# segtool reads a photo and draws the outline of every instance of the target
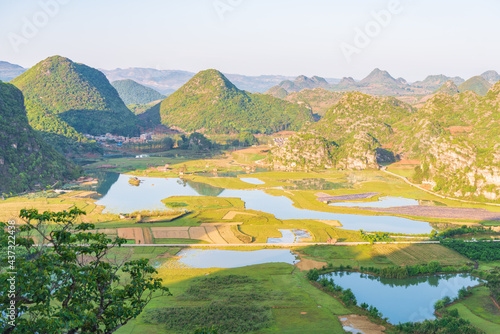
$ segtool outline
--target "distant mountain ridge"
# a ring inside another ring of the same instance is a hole
[[[498,72],[491,70],[489,71],[487,71],[481,74],[481,76],[489,82],[489,83],[494,84],[499,81],[500,81],[500,75]]]
[[[422,81],[418,81],[413,83],[412,86],[425,88],[431,90],[436,90],[438,89],[448,81],[452,81],[455,85],[459,85],[466,81],[462,78],[458,77],[450,77],[440,74],[442,75],[430,75],[426,77],[427,78]]]
[[[123,101],[126,105],[130,105],[134,104],[139,105],[145,105],[152,102],[164,99],[166,97],[155,90],[151,88],[142,85],[130,79],[127,79],[111,82],[111,84],[117,91]]]
[[[303,75],[297,77],[294,81],[288,80],[281,82],[278,86],[284,89],[289,93],[294,92],[298,92],[304,89],[312,89],[320,87],[323,88],[328,88],[330,85],[325,79],[317,76],[314,76],[310,78]]]
[[[360,84],[368,85],[371,84],[379,84],[396,85],[400,85],[401,83],[391,76],[387,71],[376,68],[366,77],[360,81]]]
[[[110,70],[100,69],[110,81],[115,81],[127,79],[133,80],[140,84],[154,89],[163,94],[167,95],[171,94],[178,89],[197,74],[189,71],[171,70],[160,70],[149,68],[135,68],[119,69]],[[263,93],[283,81],[293,79],[293,77],[278,75],[249,76],[237,74],[224,74],[230,81],[236,85],[239,89],[248,91],[252,93]]]
[[[486,79],[481,76],[474,76],[463,83],[459,86],[458,87],[459,92],[472,91],[478,94],[483,96],[487,94],[488,90],[493,86]]]
[[[11,80],[25,72],[27,69],[24,68],[18,65],[3,61],[0,61],[0,81],[4,81],[7,82]]]

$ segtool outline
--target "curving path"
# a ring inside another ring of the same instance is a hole
[[[465,200],[449,197],[433,192],[422,187],[409,181],[406,177],[388,171],[386,167],[382,167],[380,170],[388,174],[396,177],[401,179],[406,183],[423,191],[433,195],[441,198],[446,199],[468,203],[485,205],[500,206],[500,204],[495,203],[481,202],[471,201]]]

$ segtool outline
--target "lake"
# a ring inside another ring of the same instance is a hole
[[[478,285],[482,280],[467,274],[459,274],[401,279],[386,279],[364,274],[352,272],[337,272],[320,276],[334,279],[335,283],[345,289],[351,289],[357,300],[357,304],[366,303],[375,307],[383,314],[383,317],[388,317],[390,322],[394,324],[409,322],[419,322],[428,319],[434,319],[434,303],[443,297],[447,296],[453,299],[458,296],[458,291],[464,287],[470,287]]]
[[[238,251],[211,249],[189,249],[187,250],[182,250],[176,254],[177,260],[179,263],[192,268],[234,268],[266,263],[275,263],[280,262],[285,263],[294,264],[298,261],[296,256],[289,249],[265,249],[253,251]]]
[[[267,243],[293,243],[302,242],[303,240],[304,239],[311,238],[311,235],[305,230],[294,229],[294,230],[283,229],[279,229],[279,230],[282,235],[282,237],[276,238],[267,238]]]
[[[105,206],[104,212],[117,213],[129,213],[141,210],[165,210],[165,205],[160,201],[171,196],[212,196],[240,198],[245,204],[246,209],[256,210],[272,214],[279,220],[294,219],[335,220],[340,222],[344,229],[352,230],[381,231],[392,233],[399,233],[418,234],[431,232],[432,228],[428,222],[392,216],[378,216],[346,214],[300,209],[293,206],[293,201],[284,196],[273,196],[266,193],[262,190],[244,190],[224,189],[197,182],[182,180],[178,178],[158,178],[138,177],[143,182],[137,187],[129,184],[128,181],[131,176],[127,175],[120,175],[103,197],[98,200],[96,204]]]

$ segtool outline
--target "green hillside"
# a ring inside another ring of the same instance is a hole
[[[126,105],[145,105],[151,102],[162,100],[166,97],[155,90],[144,86],[132,80],[128,79],[126,80],[120,80],[112,82],[112,86],[116,89],[120,97]]]
[[[476,76],[469,79],[463,83],[459,86],[458,87],[459,92],[472,91],[480,95],[484,96],[492,86],[486,79],[481,76]]]
[[[453,81],[449,80],[434,93],[442,93],[450,95],[454,95],[458,93],[459,93],[458,87],[456,85]]]
[[[318,122],[309,126],[305,126],[302,130],[309,134],[299,134],[287,140],[281,145],[272,150],[272,159],[274,163],[286,167],[302,167],[307,165],[309,161],[313,161],[315,166],[323,165],[344,169],[358,169],[377,168],[381,164],[395,161],[395,153],[385,148],[392,143],[394,136],[394,126],[401,123],[415,112],[410,105],[391,97],[376,97],[356,92],[352,93],[345,93],[332,108],[328,110],[323,118]],[[303,151],[315,152],[310,156],[304,156]]]
[[[199,73],[177,91],[162,102],[160,110],[162,124],[169,126],[175,126],[190,132],[198,130],[203,130],[209,133],[232,133],[246,130],[256,133],[272,133],[284,130],[299,130],[307,121],[314,121],[311,112],[306,108],[267,95],[253,94],[240,90],[229,81],[226,77],[216,70],[207,70]]]
[[[415,110],[409,105],[394,98],[371,96],[359,93],[347,93],[331,108],[319,122],[303,127],[302,133],[275,141],[270,157],[275,165],[287,168],[331,167],[345,169],[360,169],[377,168],[381,165],[392,162],[399,157],[420,160],[421,164],[415,171],[414,182],[431,184],[433,190],[451,196],[486,201],[500,201],[500,82],[495,84],[483,97],[470,90],[452,95],[441,91],[447,90],[453,92],[456,85],[450,81],[446,88],[432,96],[421,109]]]
[[[82,134],[98,135],[108,133],[133,136],[138,134],[137,121],[133,113],[128,109],[120,98],[117,92],[102,73],[97,70],[82,64],[77,64],[66,58],[54,56],[39,63],[12,81],[15,86],[22,90],[25,97],[28,118],[33,128],[42,131],[46,137],[57,145],[78,145],[86,142]],[[71,150],[73,147],[65,147]]]
[[[23,93],[14,86],[0,81],[0,193],[16,193],[36,188],[52,185],[57,181],[77,178],[81,173],[80,169],[57,152],[36,133],[29,124],[24,105]]]
[[[264,93],[264,94],[272,96],[277,98],[284,99],[288,94],[288,93],[285,89],[280,86],[274,86]]]
[[[311,130],[319,134],[340,144],[353,138],[357,133],[367,133],[381,142],[388,139],[393,131],[391,126],[400,121],[414,112],[413,108],[409,105],[393,97],[378,97],[354,92],[352,93],[347,93],[341,97],[337,104],[332,107],[319,122],[311,126]]]
[[[161,123],[160,111],[161,103],[157,103],[142,113],[138,115],[138,119],[140,120],[140,124],[143,128],[150,129]]]
[[[421,146],[418,156],[422,160],[422,164],[415,177],[417,181],[425,180],[432,183],[435,190],[454,196],[486,200],[500,200],[500,155],[497,151],[500,147],[500,83],[496,83],[483,98],[470,90],[452,97],[444,94],[438,94],[427,102],[413,122],[409,122],[409,127],[421,129],[410,133],[410,137],[417,139]],[[423,128],[435,130],[424,132]],[[417,124],[423,125],[418,128]],[[448,181],[453,178],[453,182]]]

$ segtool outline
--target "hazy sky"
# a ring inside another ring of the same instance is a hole
[[[429,74],[457,75],[467,78],[490,69],[500,71],[500,1],[496,0],[383,0],[139,0],[0,0],[0,59],[28,67],[47,57],[57,54],[94,67],[106,69],[136,67],[197,71],[213,67],[224,72],[250,75],[273,74],[336,77],[351,76],[360,80],[376,67],[387,70],[395,77],[403,77],[410,81],[420,80]],[[379,15],[379,24],[374,16],[374,11],[391,15]]]

